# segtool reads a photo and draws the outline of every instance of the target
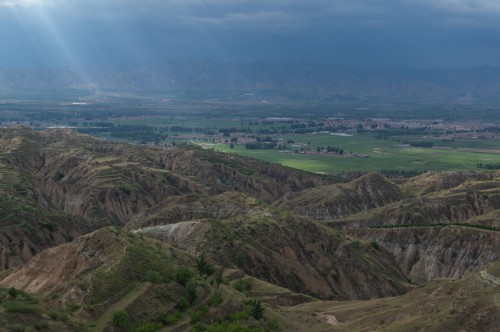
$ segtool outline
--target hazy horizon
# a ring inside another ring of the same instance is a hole
[[[416,1],[408,0],[333,0],[291,1],[273,0],[169,0],[165,1],[145,0],[140,2],[128,0],[0,0],[0,68],[59,67],[109,65],[143,65],[206,59],[221,62],[309,62],[373,68],[401,67],[426,69],[437,68],[463,68],[481,66],[500,66],[500,3],[492,0],[469,1],[465,0]]]

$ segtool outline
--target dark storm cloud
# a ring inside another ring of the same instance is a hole
[[[208,58],[225,61],[282,60],[306,60],[370,66],[388,66],[401,65],[425,67],[500,64],[500,2],[484,0],[310,0],[306,1],[290,0],[141,0],[0,0],[0,66],[17,65],[123,63],[159,62],[169,60]]]

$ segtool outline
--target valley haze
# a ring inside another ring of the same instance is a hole
[[[77,332],[98,331],[115,332],[192,331],[197,332],[350,331],[498,331],[500,310],[500,6],[497,0],[237,0],[0,0],[0,332],[37,331]]]

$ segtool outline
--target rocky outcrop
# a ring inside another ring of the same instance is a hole
[[[24,265],[15,269],[9,274],[4,279],[0,280],[0,287],[8,288],[13,287],[31,293],[35,293],[50,292],[60,285],[75,279],[81,274],[97,268],[106,262],[110,262],[112,258],[123,253],[125,243],[123,239],[112,232],[108,229],[103,229],[96,232],[78,238],[72,242],[44,250]]]
[[[490,263],[500,260],[500,232],[490,231],[458,226],[447,226],[445,227],[417,227],[382,229],[373,229],[365,228],[348,231],[352,235],[365,241],[373,241],[385,248],[395,257],[397,262],[410,277],[412,281],[423,283],[436,278],[462,278],[486,268]]]

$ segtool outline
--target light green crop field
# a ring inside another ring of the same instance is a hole
[[[476,166],[478,162],[487,163],[500,163],[500,141],[490,141],[486,144],[482,141],[464,140],[464,147],[471,149],[481,149],[480,152],[463,151],[458,140],[452,143],[456,148],[442,146],[436,141],[435,148],[398,147],[396,142],[389,140],[382,140],[376,139],[370,134],[364,133],[351,136],[337,136],[326,134],[284,136],[285,142],[289,139],[293,140],[297,143],[310,143],[310,149],[314,151],[317,146],[335,146],[344,149],[344,154],[355,153],[367,155],[367,158],[319,155],[311,155],[279,152],[278,150],[246,150],[243,144],[237,145],[231,150],[227,144],[217,144],[212,146],[215,150],[238,154],[284,165],[290,167],[313,172],[326,172],[324,173],[352,171],[411,170],[418,170],[422,171],[433,170],[438,171],[461,170],[477,170]]]

